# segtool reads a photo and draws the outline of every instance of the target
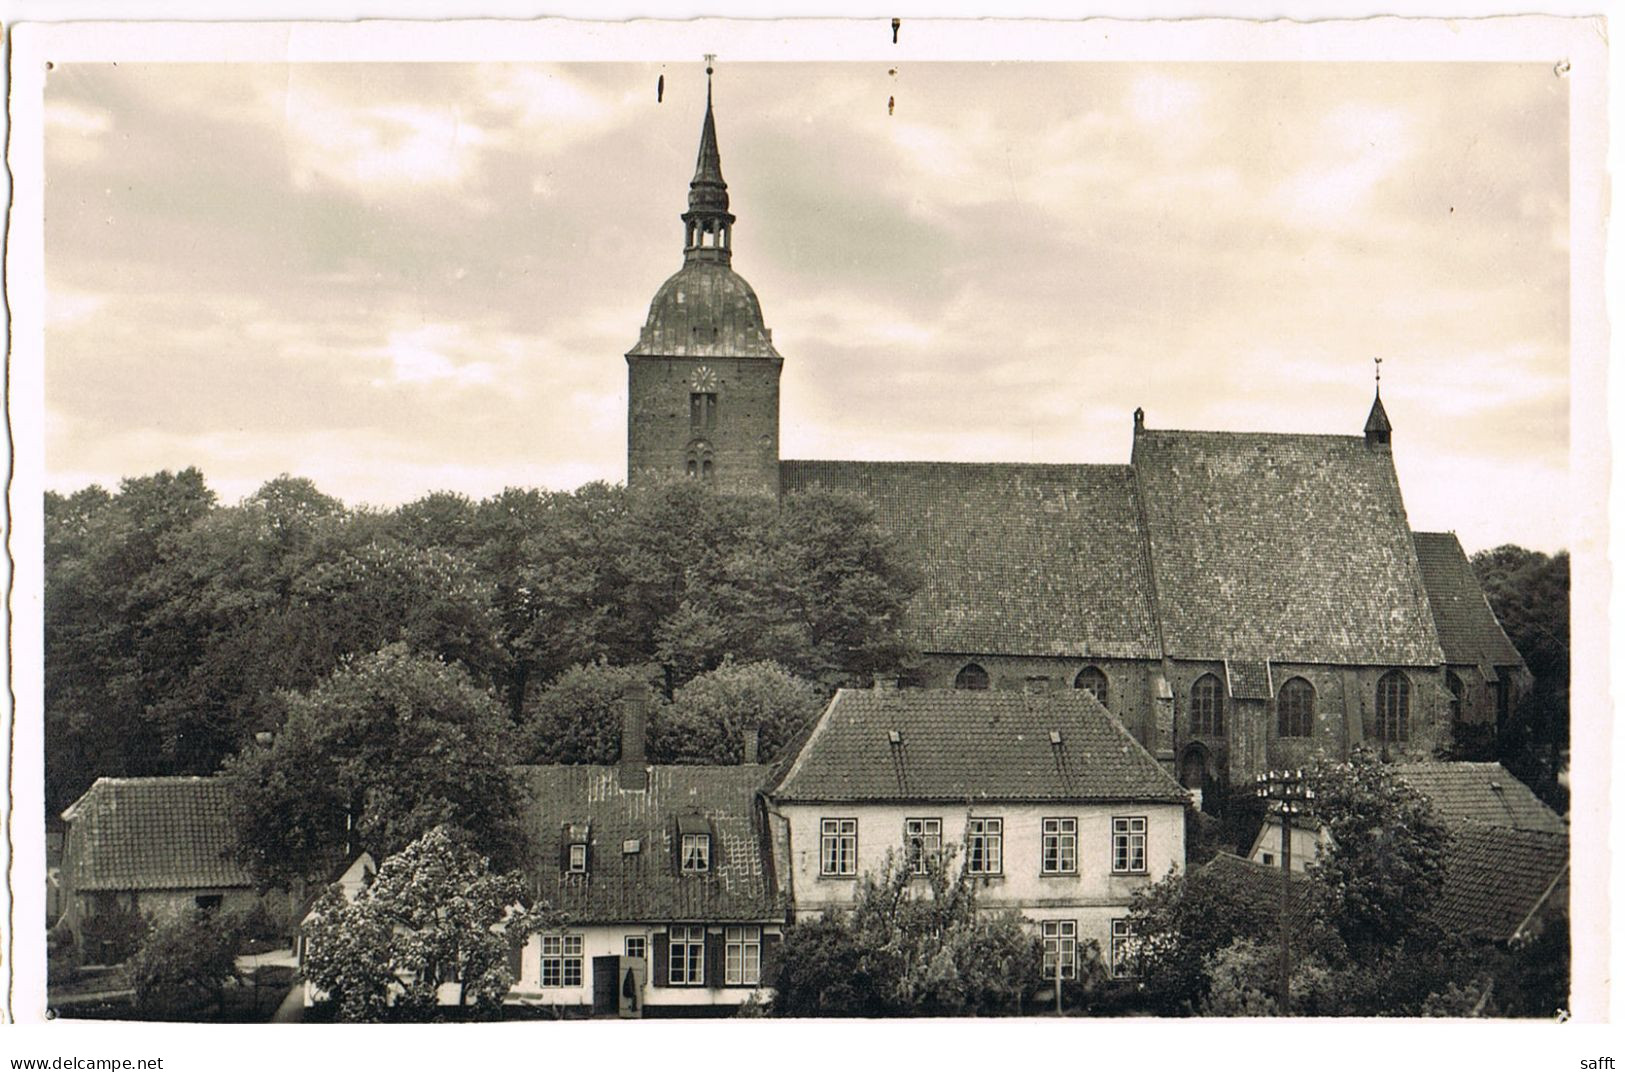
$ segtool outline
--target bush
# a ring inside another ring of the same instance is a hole
[[[150,920],[135,909],[120,909],[84,917],[80,923],[82,963],[118,965],[127,960],[140,948],[152,929]]]
[[[234,919],[217,913],[195,910],[171,920],[154,931],[129,964],[129,977],[137,1010],[150,1017],[169,1019],[194,1016],[209,1007],[222,1005],[225,985],[236,976],[235,956],[239,938]]]

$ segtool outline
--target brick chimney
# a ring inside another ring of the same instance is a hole
[[[742,763],[746,765],[753,765],[759,763],[759,727],[748,727],[743,732],[743,756]]]
[[[641,791],[648,789],[648,776],[646,755],[647,693],[640,689],[635,692],[622,697],[620,701],[622,720],[619,778],[620,789]]]

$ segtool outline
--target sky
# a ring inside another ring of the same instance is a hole
[[[1570,544],[1568,96],[1548,64],[1254,63],[722,63],[714,81],[719,143],[735,215],[733,267],[754,286],[784,362],[780,433],[783,457],[1126,463],[1136,406],[1150,427],[1359,434],[1371,402],[1375,356],[1411,526],[1456,531],[1469,551],[1511,541],[1550,552]],[[704,107],[705,72],[696,64],[77,64],[56,64],[45,94],[46,486],[61,491],[195,464],[226,503],[287,471],[352,504],[395,505],[444,488],[481,498],[510,485],[562,488],[625,477],[626,362],[656,288],[681,265],[682,223]]]

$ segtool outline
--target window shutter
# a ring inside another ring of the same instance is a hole
[[[725,977],[724,960],[726,935],[724,931],[711,932],[708,930],[705,936],[705,985],[711,988],[719,988],[725,985]]]
[[[566,874],[569,870],[569,860],[570,826],[567,822],[560,825],[559,838],[559,873]]]
[[[649,981],[652,986],[665,987],[669,982],[669,934],[662,932],[652,935],[651,940],[653,948],[652,968]]]
[[[507,963],[510,976],[510,986],[517,986],[522,978],[523,952],[526,943],[524,937],[517,935],[509,936]]]
[[[777,967],[777,958],[782,942],[782,935],[777,933],[768,933],[764,930],[762,937],[762,960],[761,981],[764,986],[774,986]]]
[[[722,853],[722,842],[717,832],[715,823],[708,820],[706,826],[709,838],[709,872],[714,873],[719,873],[724,863]]]

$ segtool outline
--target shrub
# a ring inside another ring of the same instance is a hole
[[[156,929],[129,963],[129,974],[137,1010],[146,1015],[166,1019],[189,1017],[222,1002],[225,985],[236,976],[235,956],[239,938],[235,919],[217,913],[196,910],[177,917]]]
[[[127,960],[141,947],[151,930],[151,921],[136,910],[119,908],[113,911],[101,912],[83,918],[80,925],[82,941],[82,962],[94,964],[119,964]]]

